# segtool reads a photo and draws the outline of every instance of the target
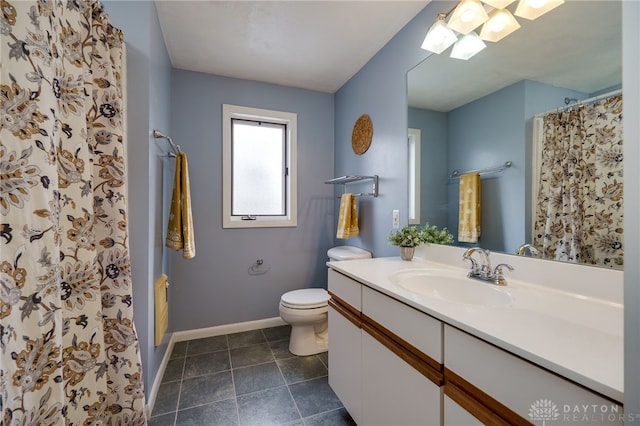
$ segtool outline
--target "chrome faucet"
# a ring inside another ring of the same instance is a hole
[[[517,249],[516,254],[520,255],[521,256],[525,256],[527,251],[528,250],[531,256],[537,256],[540,254],[540,250],[531,244],[527,243],[522,245]]]
[[[462,259],[471,261],[471,268],[467,276],[471,278],[489,282],[494,284],[503,286],[507,284],[503,274],[503,268],[505,267],[511,270],[515,269],[512,266],[504,263],[499,264],[492,270],[489,257],[490,251],[479,247],[473,247],[466,250],[463,255]],[[480,254],[481,261],[480,266],[472,256],[476,252]]]

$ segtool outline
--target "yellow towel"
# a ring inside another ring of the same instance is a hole
[[[188,259],[195,257],[195,249],[194,234],[191,207],[187,157],[184,152],[178,152],[176,159],[176,168],[174,178],[174,185],[172,197],[166,242],[166,246],[175,250],[183,250],[183,258]]]
[[[338,223],[336,238],[341,239],[347,239],[351,237],[359,235],[356,201],[356,197],[351,193],[344,193],[341,197],[341,201],[340,205]]]
[[[462,242],[477,243],[481,233],[481,181],[478,173],[469,173],[460,176],[459,199],[459,216],[458,241]]]

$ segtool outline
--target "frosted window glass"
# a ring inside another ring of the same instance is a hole
[[[232,133],[233,144],[232,167],[232,215],[253,216],[286,215],[286,202],[285,183],[286,125],[280,124],[240,120],[233,119]]]

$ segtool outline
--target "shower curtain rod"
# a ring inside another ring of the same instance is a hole
[[[619,89],[603,94],[599,95],[589,98],[581,100],[576,100],[568,97],[564,98],[566,105],[564,106],[558,107],[548,111],[540,113],[534,115],[534,117],[540,117],[545,115],[549,113],[559,112],[570,109],[574,107],[594,103],[600,100],[604,99],[621,94],[623,90]],[[571,103],[572,99],[576,102]]]
[[[177,154],[181,152],[180,146],[175,144],[170,137],[166,135],[160,131],[154,128],[153,133],[153,137],[157,139],[162,138],[168,140],[174,151],[167,154],[171,157],[176,157]]]

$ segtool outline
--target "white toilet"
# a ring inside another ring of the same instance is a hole
[[[281,296],[279,308],[281,319],[291,325],[291,331],[289,351],[295,355],[304,356],[320,353],[328,350],[328,323],[327,318],[329,294],[324,288],[307,288],[287,292]],[[370,258],[371,252],[352,246],[340,246],[329,249],[327,253],[329,260],[344,260]]]

